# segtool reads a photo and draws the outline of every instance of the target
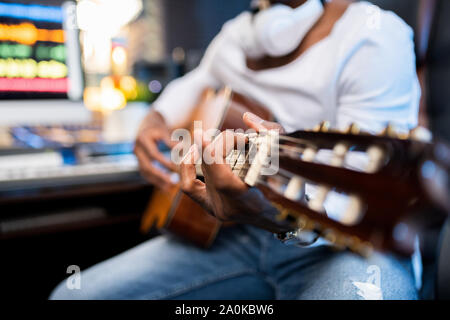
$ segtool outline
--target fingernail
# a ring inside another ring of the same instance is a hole
[[[259,123],[263,120],[261,118],[254,114],[250,112],[246,112],[244,115],[244,119],[245,118],[250,121],[257,123]]]

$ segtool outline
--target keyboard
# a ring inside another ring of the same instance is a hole
[[[133,154],[127,154],[108,156],[100,156],[91,158],[84,163],[72,164],[65,164],[62,156],[57,152],[45,152],[44,153],[17,155],[9,155],[0,157],[0,192],[29,189],[30,188],[58,187],[75,185],[79,185],[103,183],[109,183],[140,179],[137,160]]]

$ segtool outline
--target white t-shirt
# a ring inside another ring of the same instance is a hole
[[[203,89],[207,87],[221,87],[227,85],[236,91],[258,101],[272,111],[278,122],[284,126],[287,132],[303,129],[308,129],[325,120],[329,121],[333,127],[342,128],[351,123],[356,123],[363,129],[370,132],[379,132],[390,122],[403,132],[417,125],[420,94],[420,86],[417,78],[412,29],[402,20],[392,12],[385,11],[367,2],[352,3],[335,25],[331,33],[327,37],[311,47],[298,58],[285,66],[259,71],[252,71],[246,66],[245,55],[240,45],[242,29],[250,27],[250,12],[245,12],[226,23],[209,47],[199,67],[193,71],[171,83],[154,104],[155,109],[161,113],[169,125],[174,125],[187,117],[199,98]]]

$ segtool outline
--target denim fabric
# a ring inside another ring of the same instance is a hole
[[[81,272],[81,289],[69,290],[64,280],[51,294],[50,299],[256,299],[416,299],[417,295],[410,260],[390,255],[375,254],[368,259],[364,259],[346,251],[338,252],[327,246],[303,248],[285,246],[275,239],[271,233],[248,226],[242,225],[222,230],[212,248],[205,250],[192,246],[173,236],[165,235],[148,241],[128,251]]]

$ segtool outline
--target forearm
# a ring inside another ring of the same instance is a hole
[[[153,105],[153,110],[157,111],[164,119],[168,127],[172,129],[182,127],[184,127],[190,119],[193,110],[198,103],[202,93],[206,88],[219,86],[218,84],[205,68],[200,68],[195,70],[183,77],[172,81]]]
[[[240,223],[250,224],[274,233],[282,233],[291,231],[292,228],[287,221],[277,221],[278,210],[265,198],[261,191],[256,188],[250,188],[248,191],[240,196],[236,197],[232,203],[243,204],[241,207],[236,207],[231,210],[235,212],[232,219]]]

